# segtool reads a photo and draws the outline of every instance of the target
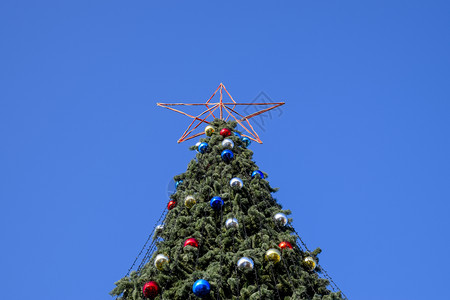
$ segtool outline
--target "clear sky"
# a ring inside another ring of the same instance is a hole
[[[387,0],[367,1],[164,1],[23,1],[1,0],[0,5],[0,238],[1,299],[71,300],[76,299],[108,300],[114,282],[125,274],[167,203],[167,186],[172,176],[183,172],[194,154],[186,148],[195,142],[176,144],[189,119],[155,106],[158,101],[204,102],[222,81],[237,101],[253,101],[262,90],[274,101],[286,101],[281,113],[273,114],[258,131],[265,144],[251,146],[258,166],[270,175],[271,185],[281,188],[275,197],[293,212],[294,226],[311,248],[322,247],[321,263],[351,300],[405,300],[446,298],[449,276],[450,146],[450,3],[446,1]]]

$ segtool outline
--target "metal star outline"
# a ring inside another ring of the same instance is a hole
[[[180,143],[202,135],[205,133],[201,132],[194,134],[193,133],[202,123],[211,124],[206,120],[210,117],[216,118],[214,111],[217,114],[216,110],[219,110],[219,119],[226,121],[231,117],[248,133],[243,135],[258,143],[262,144],[261,140],[251,124],[250,124],[249,119],[276,108],[285,104],[284,102],[264,103],[238,103],[235,101],[222,83],[219,86],[214,92],[210,98],[204,103],[157,103],[157,106],[163,107],[181,114],[193,119],[191,123],[177,142]],[[197,116],[194,116],[180,110],[170,107],[173,106],[206,106],[207,109]],[[237,106],[265,106],[269,105],[271,106],[246,116],[242,115],[235,110]],[[218,91],[220,95],[219,103],[210,102],[215,95]],[[223,102],[223,92],[224,90],[232,102]],[[229,115],[224,119],[224,112]]]

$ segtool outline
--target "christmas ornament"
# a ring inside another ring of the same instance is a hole
[[[231,135],[231,131],[227,128],[224,128],[220,131],[220,135],[224,137],[227,137]]]
[[[242,269],[253,270],[254,267],[254,263],[252,259],[247,257],[242,257],[238,262],[237,264],[238,268]]]
[[[221,83],[210,98],[204,103],[157,103],[158,106],[163,107],[181,114],[193,119],[188,127],[178,141],[178,143],[194,138],[203,134],[203,132],[195,133],[193,132],[203,123],[209,124],[208,118],[227,120],[231,118],[235,119],[239,125],[243,127],[253,140],[259,143],[263,143],[255,131],[249,120],[252,118],[285,104],[284,102],[270,103],[266,102],[258,103],[236,103],[222,83]],[[197,115],[188,113],[181,111],[181,106],[187,106],[206,107],[206,110]],[[243,115],[236,110],[243,106],[263,107],[262,109],[248,115]],[[218,91],[220,95],[219,102],[214,103],[211,101]],[[223,101],[223,91],[225,91],[231,101]],[[219,115],[217,115],[217,110],[219,110]],[[224,112],[229,115],[224,116]],[[176,108],[172,108],[171,106],[176,106]]]
[[[224,139],[222,142],[222,146],[225,148],[233,148],[234,146],[234,142],[230,139]]]
[[[213,197],[210,202],[211,207],[215,210],[216,210],[216,211],[221,209],[224,203],[224,202],[221,197],[215,196],[217,197]]]
[[[251,140],[247,137],[243,137],[242,140],[242,141],[247,148],[251,143]]]
[[[169,210],[171,210],[176,207],[177,202],[174,200],[170,200],[172,201],[169,201],[167,208]]]
[[[183,183],[183,180],[180,180],[175,183],[175,188],[177,189],[180,184]]]
[[[226,220],[226,224],[225,224],[227,229],[234,228],[238,228],[239,224],[238,225],[238,220],[234,218],[230,218]]]
[[[279,213],[275,214],[274,218],[277,223],[283,226],[287,225],[288,221],[288,219],[286,215],[282,213]]]
[[[198,248],[199,244],[197,240],[194,238],[190,238],[186,240],[184,244],[184,247],[188,246],[192,246],[193,247]]]
[[[193,207],[196,203],[196,201],[194,197],[192,196],[187,196],[185,199],[185,206],[189,209]]]
[[[280,262],[281,258],[281,252],[276,249],[269,249],[266,253],[265,257],[266,259],[275,263],[276,263]]]
[[[158,254],[155,259],[154,264],[155,266],[158,270],[162,270],[165,264],[167,264],[169,262],[169,258],[166,256],[162,254]]]
[[[293,249],[293,247],[291,243],[286,241],[282,241],[284,242],[280,242],[278,246],[280,246],[278,247],[282,249],[282,250],[287,248],[292,249]]]
[[[202,298],[206,296],[210,293],[211,288],[209,282],[203,279],[199,279],[201,280],[197,280],[193,285],[193,293],[198,297]]]
[[[243,181],[241,179],[236,177],[236,178],[231,179],[230,184],[231,187],[235,187],[239,188],[239,189],[243,187]]]
[[[158,295],[159,291],[159,287],[157,283],[153,281],[150,281],[145,284],[143,288],[143,293],[145,298],[149,298],[153,299],[154,298]]]
[[[257,170],[252,173],[252,178],[259,178],[264,179],[264,174],[259,170]]]
[[[223,150],[221,154],[221,156],[222,160],[228,163],[229,162],[234,158],[234,155],[232,151],[227,149],[228,150]]]
[[[195,145],[197,153],[198,151],[198,147],[200,146],[201,142],[197,142]]]
[[[208,136],[212,136],[212,135],[215,131],[214,127],[212,126],[207,126],[205,129],[205,134]]]
[[[309,256],[304,259],[304,263],[308,268],[311,272],[312,271],[316,268],[317,264],[316,260],[313,257]]]
[[[241,134],[237,132],[234,132],[232,133],[240,139],[242,138]]]
[[[155,231],[155,233],[153,233],[157,236],[160,236],[160,234],[163,230],[164,229],[164,225],[161,224],[161,225],[156,226]]]
[[[204,142],[202,143],[198,146],[198,152],[202,153],[202,154],[206,153],[206,152],[208,148],[208,144]]]

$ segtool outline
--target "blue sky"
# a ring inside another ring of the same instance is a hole
[[[322,247],[321,262],[350,299],[405,300],[441,298],[448,283],[449,252],[450,110],[450,5],[448,1],[255,1],[165,1],[0,1],[0,159],[1,241],[0,259],[2,298],[50,300],[108,299],[114,281],[124,276],[167,202],[167,185],[173,175],[183,172],[194,154],[186,148],[193,143],[176,144],[189,119],[156,107],[158,101],[204,102],[222,81],[237,101],[251,101],[263,90],[273,101],[285,101],[281,116],[273,115],[259,132],[265,144],[252,146],[258,166],[270,175],[271,184],[280,188],[276,196],[283,206],[292,210],[295,226],[310,248]]]

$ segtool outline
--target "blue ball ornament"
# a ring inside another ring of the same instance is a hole
[[[198,147],[198,151],[203,154],[206,153],[206,152],[208,148],[208,144],[204,142],[202,144],[201,142],[199,146]]]
[[[259,178],[264,179],[264,174],[259,170],[257,170],[252,173],[252,178]]]
[[[210,293],[211,288],[209,283],[207,280],[201,279],[199,280],[197,280],[193,285],[193,293],[198,297],[202,298],[206,296]]]
[[[222,150],[221,156],[222,160],[228,163],[229,162],[234,158],[234,155],[232,151],[227,149],[223,151]]]
[[[224,202],[221,197],[217,196],[211,199],[210,204],[213,209],[216,210],[216,211],[221,209],[224,204]]]
[[[237,132],[233,132],[235,136],[237,136],[240,140],[241,138],[241,134]]]
[[[177,189],[180,184],[183,183],[183,180],[180,180],[175,183],[175,188]]]
[[[241,139],[245,146],[247,147],[251,144],[251,140],[247,137],[242,137],[242,139]]]

